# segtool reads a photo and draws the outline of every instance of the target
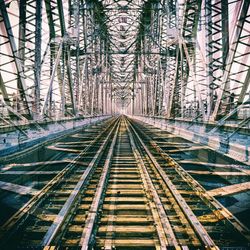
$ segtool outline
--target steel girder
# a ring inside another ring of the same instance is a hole
[[[228,119],[239,120],[246,119],[249,114],[249,103],[248,99],[249,87],[249,35],[249,1],[229,1],[225,0],[209,1],[194,1],[185,0],[181,1],[148,1],[142,15],[147,15],[141,21],[140,37],[142,46],[137,47],[142,52],[138,56],[143,65],[143,76],[144,82],[140,80],[139,94],[135,98],[144,98],[145,102],[143,109],[139,104],[137,113],[148,115],[162,115],[168,118],[197,119],[203,121],[215,121],[221,118],[224,122]],[[158,53],[160,57],[154,57],[152,53],[144,54],[145,50]],[[164,91],[163,97],[156,91],[162,87]],[[152,28],[155,22],[161,29],[156,30]],[[158,88],[153,88],[156,79]],[[162,65],[159,69],[157,61]],[[136,103],[143,103],[139,99]],[[155,112],[157,108],[161,109]]]
[[[20,0],[19,4],[1,0],[1,13],[0,22],[1,28],[0,39],[1,63],[0,67],[1,79],[1,97],[6,109],[5,115],[13,109],[14,113],[19,114],[19,118],[23,115],[30,119],[42,120],[44,116],[54,119],[70,116],[104,113],[110,113],[110,107],[108,107],[108,100],[110,96],[110,82],[107,83],[110,59],[108,54],[109,48],[107,31],[102,6],[98,1],[86,1],[76,0],[72,1],[54,0],[30,0],[26,1]]]
[[[250,19],[250,11],[249,7],[250,3],[249,1],[238,1],[238,12],[235,19],[233,20],[235,24],[233,32],[231,37],[229,49],[225,58],[225,68],[222,75],[220,88],[218,92],[218,98],[217,98],[211,119],[215,120],[219,115],[223,117],[230,111],[234,108],[236,108],[244,102],[247,91],[249,87],[249,75],[250,67],[249,63],[250,43],[249,23]],[[234,67],[238,67],[238,71],[235,71]]]
[[[3,61],[1,62],[0,67],[1,71],[5,71],[9,76],[8,81],[16,81],[15,87],[17,91],[24,109],[21,111],[23,115],[27,115],[31,118],[33,118],[32,106],[31,99],[27,92],[27,87],[25,81],[25,77],[22,66],[22,61],[19,57],[18,51],[12,29],[5,3],[5,1],[1,0],[0,3],[0,16],[1,38],[1,57]],[[6,95],[10,95],[5,91],[5,98],[6,100]],[[2,78],[3,85],[5,83],[3,76]],[[12,74],[11,70],[14,70],[14,74]],[[3,46],[6,46],[4,51]],[[6,105],[10,104],[7,101]],[[18,85],[17,83],[18,80]],[[6,85],[5,88],[6,90]]]
[[[62,0],[20,0],[18,5],[14,2],[1,0],[1,18],[0,50],[1,56],[0,68],[1,98],[6,108],[6,116],[25,117],[29,119],[40,119],[45,116],[55,119],[59,117],[102,114],[117,111],[147,115],[157,115],[173,118],[206,121],[214,121],[221,119],[220,124],[232,118],[237,121],[246,119],[249,114],[248,96],[250,71],[249,50],[249,13],[249,1],[245,0],[232,1],[228,0],[138,0],[134,1],[106,0],[101,1],[79,0],[66,1]]]

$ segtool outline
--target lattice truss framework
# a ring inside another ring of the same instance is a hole
[[[249,41],[250,35],[250,16],[249,1],[210,0],[198,1],[193,0],[173,1],[152,1],[145,4],[141,21],[140,34],[141,42],[138,50],[148,53],[138,53],[137,66],[138,79],[135,90],[134,106],[135,112],[147,115],[155,115],[166,116],[167,118],[196,119],[203,121],[219,121],[234,120],[249,121],[249,84],[250,62],[249,51],[250,45]]]
[[[108,78],[110,69],[108,52],[109,44],[106,23],[102,5],[96,1],[89,1],[37,0],[1,1],[0,32],[0,43],[1,103],[4,115],[20,119],[41,119],[45,116],[53,119],[58,117],[86,115],[92,115],[110,112],[110,89]]]
[[[0,0],[0,82],[1,120],[5,122],[9,120],[39,120],[46,116],[53,119],[71,116],[103,114],[122,112],[143,115],[158,115],[170,118],[225,122],[233,118],[242,124],[249,121],[250,110],[249,106],[250,52],[250,9],[248,0],[132,0],[11,0]]]

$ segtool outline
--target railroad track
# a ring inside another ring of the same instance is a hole
[[[15,247],[19,241],[19,237],[21,237],[24,244],[30,247],[38,245],[36,241],[32,242],[29,237],[29,235],[36,231],[29,230],[33,226],[38,229],[37,233],[42,227],[46,228],[53,220],[57,212],[70,195],[74,189],[75,185],[83,172],[84,172],[94,156],[97,147],[106,139],[106,135],[113,126],[116,121],[112,118],[110,122],[106,122],[92,131],[91,135],[89,135],[89,130],[87,130],[89,137],[81,137],[82,144],[85,144],[86,138],[89,140],[88,144],[83,148],[79,154],[73,154],[73,158],[71,158],[69,163],[59,171],[59,173],[55,176],[34,196],[1,226],[0,231],[0,246],[7,249],[10,247],[16,248]],[[40,165],[39,163],[37,170],[42,170],[47,167],[47,163]],[[17,164],[13,164],[10,168],[19,168]],[[15,239],[11,244],[7,243],[12,239],[13,236]],[[17,177],[17,181],[23,177]],[[25,241],[25,237],[27,237],[27,241]],[[21,243],[18,247],[22,247]]]
[[[132,123],[132,128],[137,135],[141,138],[141,143],[144,144],[144,148],[151,154],[155,161],[155,166],[165,181],[165,183],[169,181],[169,186],[173,185],[170,189],[179,193],[184,200],[189,208],[190,208],[214,241],[219,246],[239,247],[243,246],[248,247],[250,242],[250,230],[246,227],[231,213],[220,203],[213,197],[208,195],[208,192],[172,158],[168,155],[158,142],[154,140],[155,134],[148,128],[137,123]],[[164,142],[164,136],[161,136],[160,142]],[[186,215],[187,212],[184,205],[184,210]],[[191,216],[187,216],[187,218],[192,218]]]
[[[222,207],[209,197],[199,195],[200,189],[190,184],[184,170],[180,171],[170,157],[166,155],[151,138],[123,116],[116,120],[102,133],[77,157],[77,161],[85,162],[76,168],[75,164],[66,168],[68,173],[54,180],[53,185],[47,190],[43,190],[42,196],[33,197],[34,201],[21,214],[17,214],[9,220],[2,229],[0,237],[0,245],[4,248],[24,248],[35,247],[47,249],[59,248],[102,249],[166,249],[170,247],[177,248],[196,248],[217,249],[222,246],[247,246],[247,236],[241,224],[231,218],[222,217],[223,212],[219,211]],[[8,229],[8,236],[4,231],[4,227]]]

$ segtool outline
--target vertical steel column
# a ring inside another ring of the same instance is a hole
[[[36,18],[35,37],[35,56],[34,73],[35,79],[34,77],[35,83],[35,91],[34,108],[35,116],[36,120],[39,116],[40,112],[40,92],[41,68],[41,46],[42,40],[41,36],[42,24],[42,0],[36,0]]]
[[[25,60],[25,51],[26,33],[26,0],[20,0],[19,7],[19,27],[18,46],[18,54],[21,64],[22,71],[24,72]],[[23,95],[21,91],[20,91],[22,84],[19,77],[17,80],[17,88],[18,86],[17,92],[17,96],[21,96]],[[18,113],[18,110],[17,111]]]
[[[228,54],[229,48],[229,26],[228,22],[229,22],[228,4],[228,0],[221,0],[221,6],[222,12],[221,16],[222,28],[222,47],[223,65],[223,69],[225,69],[226,63],[226,59]]]

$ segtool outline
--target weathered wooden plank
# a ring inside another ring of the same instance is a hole
[[[0,181],[0,189],[1,189],[9,191],[20,194],[21,195],[36,195],[39,191],[30,187],[20,185],[7,182]]]
[[[57,174],[60,172],[58,171],[6,171],[4,172],[0,172],[0,175],[50,175]]]
[[[250,170],[246,170],[243,172],[226,172],[210,171],[204,171],[188,170],[190,171],[186,171],[191,174],[202,175],[210,175],[227,176],[243,176],[250,175]]]
[[[209,195],[214,196],[225,196],[234,194],[246,191],[250,189],[250,182],[245,182],[243,183],[239,183],[231,185],[218,188],[214,189],[211,190],[207,192]]]
[[[171,150],[167,150],[168,153],[174,153],[190,151],[203,150],[208,148],[204,146],[191,146],[193,147],[185,148],[175,149]]]

